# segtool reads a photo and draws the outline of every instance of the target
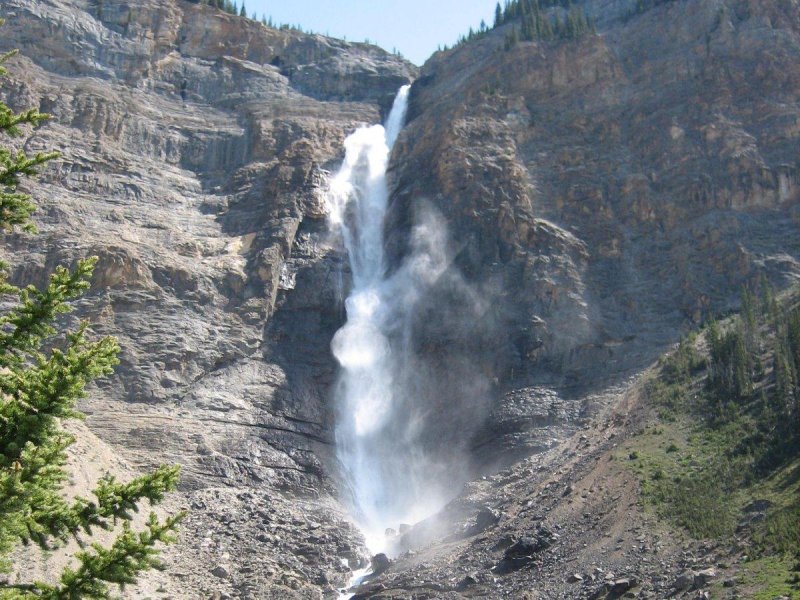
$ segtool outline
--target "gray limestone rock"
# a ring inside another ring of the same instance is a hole
[[[336,370],[327,346],[342,317],[335,283],[342,274],[342,258],[327,232],[319,191],[326,171],[341,158],[343,137],[360,124],[377,122],[397,87],[415,77],[416,67],[376,47],[265,27],[207,6],[174,0],[9,0],[3,3],[2,51],[19,48],[2,88],[3,98],[17,110],[35,106],[53,117],[25,141],[26,151],[59,150],[63,156],[27,186],[37,203],[38,236],[5,235],[0,249],[15,282],[41,284],[55,267],[89,255],[100,256],[91,291],[79,303],[76,317],[88,319],[96,335],[115,334],[122,348],[120,366],[82,404],[89,428],[140,470],[164,463],[181,463],[183,481],[173,505],[192,504],[178,544],[165,554],[171,570],[148,577],[144,588],[162,586],[171,597],[190,598],[217,593],[236,597],[243,585],[256,597],[300,597],[348,579],[341,559],[359,560],[362,542],[335,498],[332,417],[328,394]],[[314,529],[315,553],[301,551],[310,538],[307,514],[323,524]]]

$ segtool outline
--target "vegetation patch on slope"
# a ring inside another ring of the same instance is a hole
[[[758,597],[800,596],[800,320],[799,289],[779,299],[765,281],[756,294],[744,289],[741,313],[723,320],[708,322],[701,332],[687,336],[673,353],[662,359],[657,372],[646,384],[645,393],[654,415],[645,428],[628,441],[621,456],[639,476],[644,503],[661,518],[681,528],[697,539],[745,540],[748,560],[740,571],[738,582]]]

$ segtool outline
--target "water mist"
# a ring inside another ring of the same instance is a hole
[[[426,484],[425,458],[415,444],[413,426],[404,415],[397,414],[408,406],[403,371],[406,360],[397,330],[402,327],[403,303],[409,302],[413,289],[398,290],[396,278],[387,278],[383,232],[388,200],[386,172],[391,149],[401,130],[406,111],[409,86],[403,86],[398,93],[385,126],[377,125],[357,129],[345,140],[345,158],[341,167],[329,183],[327,198],[330,223],[340,233],[348,255],[352,276],[352,287],[345,302],[347,321],[332,339],[332,351],[342,367],[336,394],[338,416],[336,435],[338,457],[343,467],[347,495],[372,552],[385,551],[385,529],[423,519],[439,506],[434,487]]]
[[[473,358],[486,350],[488,337],[476,335],[492,304],[464,281],[448,253],[447,227],[438,212],[423,204],[416,205],[405,258],[389,275],[384,250],[384,232],[388,200],[386,173],[391,149],[403,126],[409,89],[406,85],[398,93],[385,126],[360,127],[346,139],[344,163],[330,181],[326,197],[331,227],[340,234],[348,255],[353,282],[345,302],[347,321],[332,339],[331,348],[341,367],[335,394],[337,413],[336,440],[345,486],[343,496],[365,536],[368,547],[373,553],[394,551],[385,531],[416,523],[436,513],[458,490],[468,474],[468,445],[477,426],[484,421],[489,382]]]

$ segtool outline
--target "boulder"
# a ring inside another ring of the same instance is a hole
[[[700,588],[704,587],[717,577],[717,571],[713,568],[708,568],[696,572],[695,574],[693,583],[695,588]]]
[[[226,579],[230,578],[230,571],[228,567],[223,565],[219,565],[211,570],[211,574],[218,578],[222,579]]]
[[[500,513],[497,511],[489,507],[482,507],[478,512],[475,519],[475,529],[477,532],[481,532],[497,523],[500,519]]]
[[[378,575],[386,571],[391,566],[391,562],[387,555],[383,553],[378,553],[371,558],[371,567],[373,575]]]

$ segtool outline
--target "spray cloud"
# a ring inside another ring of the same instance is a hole
[[[403,124],[409,88],[405,86],[399,91],[385,128],[379,125],[358,129],[346,139],[343,165],[331,180],[326,197],[330,223],[341,235],[349,257],[353,285],[345,302],[347,321],[331,340],[332,351],[342,367],[336,391],[337,414],[337,453],[344,471],[347,498],[373,552],[390,550],[384,531],[404,523],[414,523],[435,513],[453,494],[455,487],[466,479],[465,445],[485,411],[489,380],[469,360],[475,341],[470,342],[469,330],[489,310],[482,298],[466,284],[452,264],[445,221],[430,207],[421,205],[410,235],[409,253],[398,269],[388,276],[383,235],[388,199],[386,172],[390,152]]]

